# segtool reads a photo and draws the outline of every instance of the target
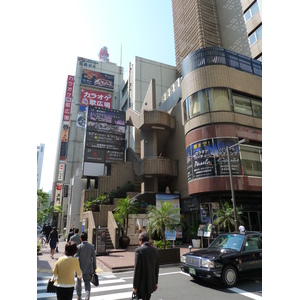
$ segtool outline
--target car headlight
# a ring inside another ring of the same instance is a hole
[[[180,260],[181,260],[182,263],[186,263],[186,256],[181,256]]]
[[[215,264],[214,261],[208,260],[210,259],[202,258],[201,263],[201,267],[206,268],[210,268],[208,269],[212,268],[215,268]]]

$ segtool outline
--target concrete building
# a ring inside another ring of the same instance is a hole
[[[184,1],[180,0],[172,0],[173,20],[175,47],[176,65],[179,75],[181,74],[181,64],[184,58],[189,54],[199,49],[214,46],[222,47],[253,58],[259,58],[262,54],[262,14],[261,5],[262,1],[250,0],[188,0]]]
[[[40,189],[41,178],[42,172],[43,162],[45,146],[44,144],[39,144],[41,145],[37,146],[37,190]]]
[[[115,109],[120,106],[118,101],[120,88],[123,80],[123,68],[115,64],[108,61],[95,61],[87,58],[77,57],[75,76],[68,76],[68,80],[66,86],[66,95],[64,103],[63,118],[61,125],[61,133],[59,136],[55,171],[53,181],[52,204],[62,204],[63,212],[58,225],[59,229],[69,228],[73,225],[81,228],[80,216],[81,194],[82,190],[95,187],[95,176],[90,176],[84,175],[83,168],[84,147],[86,114],[86,108],[89,106],[101,107],[111,109]],[[99,164],[99,174],[103,175],[105,170],[105,164]]]

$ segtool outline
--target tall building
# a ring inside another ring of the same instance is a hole
[[[37,146],[37,190],[40,189],[41,178],[42,174],[43,161],[44,155],[45,145],[43,144],[39,144],[41,145]]]
[[[87,107],[91,106],[106,109],[117,109],[119,106],[119,92],[123,79],[123,68],[106,60],[97,61],[81,57],[77,57],[76,70],[74,75],[69,75],[66,85],[66,91],[63,110],[63,119],[61,122],[61,134],[59,135],[56,162],[54,173],[52,195],[52,204],[58,204],[62,205],[63,213],[58,225],[59,228],[69,227],[73,225],[80,227],[80,216],[81,194],[82,190],[97,187],[97,175],[103,175],[107,170],[107,164],[102,163],[97,165],[97,171],[93,170],[93,165],[83,163],[84,157],[86,117],[86,113]],[[105,55],[109,56],[108,51]]]
[[[200,49],[213,46],[222,47],[253,58],[260,58],[262,51],[261,44],[262,30],[261,1],[248,0],[172,0],[173,22],[175,47],[176,65],[179,74],[181,74],[181,64],[184,58],[190,53]]]

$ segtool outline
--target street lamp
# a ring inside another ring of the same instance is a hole
[[[226,147],[228,163],[229,173],[231,190],[232,202],[233,202],[234,218],[235,231],[237,232],[238,231],[237,222],[237,218],[235,200],[235,193],[233,187],[233,182],[231,166],[231,162],[229,149],[237,146],[243,143],[248,143],[249,141],[248,139],[244,138],[237,143],[233,145],[229,146]]]

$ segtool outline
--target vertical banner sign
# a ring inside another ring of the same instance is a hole
[[[59,164],[58,181],[63,181],[64,179],[64,174],[65,164],[61,163],[62,164]]]
[[[62,192],[63,184],[61,183],[56,183],[55,197],[55,201],[54,205],[61,205],[62,194],[63,190]]]
[[[63,121],[70,121],[71,110],[71,106],[73,93],[74,80],[74,76],[68,75],[66,90],[65,101],[63,115]]]

